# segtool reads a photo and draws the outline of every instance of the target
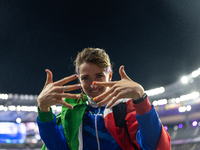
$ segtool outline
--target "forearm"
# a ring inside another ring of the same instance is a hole
[[[62,150],[69,150],[69,148],[67,146],[64,134],[59,128],[57,124],[56,123],[56,119],[55,115],[52,114],[52,112],[47,112],[46,119],[45,121],[44,118],[45,113],[42,113],[42,117],[40,111],[39,113],[39,117],[38,115],[37,121],[39,129],[40,135],[46,146],[49,150],[55,150],[53,149]],[[52,116],[54,116],[53,120],[46,122],[48,120],[52,119]],[[62,127],[62,126],[63,125],[59,126]]]
[[[143,102],[134,105],[136,110],[136,118],[138,122],[139,126],[139,129],[136,136],[137,140],[137,142],[141,145],[139,146],[145,149],[156,150],[159,142],[161,131],[161,123],[157,114],[154,108],[150,103],[147,97]]]

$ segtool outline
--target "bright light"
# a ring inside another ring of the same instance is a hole
[[[180,96],[179,98],[173,98],[168,100],[170,104],[171,103],[179,103],[184,101],[188,101],[189,100],[198,98],[200,96],[199,92],[194,92],[192,93]]]
[[[157,100],[153,101],[153,105],[155,106],[160,105],[166,105],[167,103],[167,99],[159,99],[161,100]]]
[[[18,99],[19,97],[19,95],[18,94],[14,94],[13,98],[14,96],[14,99]]]
[[[182,95],[180,98],[181,101],[190,100],[191,99],[195,99],[199,97],[199,92],[194,92],[186,95]]]
[[[164,87],[161,87],[157,88],[150,90],[144,92],[149,96],[157,95],[163,93],[164,93],[165,89]]]
[[[24,100],[24,95],[22,93],[20,96],[21,101],[22,100]]]
[[[17,111],[24,111],[33,112],[37,112],[37,106],[19,106],[19,104],[16,108]]]
[[[183,107],[179,107],[178,111],[181,112],[185,112],[186,111],[186,107],[184,105]]]
[[[33,112],[37,112],[37,106],[18,106],[20,105],[16,106],[13,105],[7,106],[0,105],[0,111],[9,111],[7,110],[12,111],[20,111]],[[62,108],[62,106],[58,106],[54,105],[53,107],[52,105],[52,110],[54,111],[61,112]]]
[[[4,107],[4,111],[7,111],[8,109],[8,107]]]
[[[24,99],[27,100],[29,99],[29,95],[25,94],[27,95],[24,95]]]
[[[184,76],[181,78],[181,82],[184,84],[187,84],[189,80],[188,77]]]
[[[192,127],[193,125],[194,127],[198,125],[198,122],[197,121],[193,121],[192,123]]]
[[[176,103],[180,103],[180,98],[176,98],[175,101]]]
[[[35,137],[37,140],[40,140],[41,138],[39,134],[36,134]]]
[[[8,94],[0,94],[0,99],[2,99],[7,100],[8,98]]]
[[[182,112],[191,111],[191,107],[192,106],[189,105],[185,106],[179,107],[178,111],[179,109],[179,112]]]
[[[179,124],[178,127],[181,128],[183,127],[183,124]]]
[[[0,105],[0,111],[4,110],[4,106],[2,105]]]
[[[174,126],[174,130],[178,130],[178,126]]]
[[[16,121],[17,123],[21,123],[21,118],[17,118]]]
[[[15,111],[16,109],[17,108],[13,105],[9,106],[8,105],[8,109],[11,111]]]
[[[191,106],[189,105],[186,107],[187,111],[191,111]]]
[[[198,76],[199,76],[200,73],[199,70],[196,70],[192,72],[192,77],[195,78]]]
[[[30,100],[33,100],[34,98],[33,94],[32,96],[31,94],[29,97]]]
[[[8,94],[8,98],[11,99],[13,98],[13,94],[9,93],[11,94]]]

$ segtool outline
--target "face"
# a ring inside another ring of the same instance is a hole
[[[100,87],[92,83],[95,81],[102,82],[107,82],[111,80],[112,74],[113,73],[108,74],[108,73],[98,66],[96,64],[92,63],[84,62],[86,63],[81,64],[79,68],[79,74],[80,72],[79,79],[80,81],[83,89],[86,94],[91,98],[93,98],[99,95],[108,89],[106,88],[108,87]]]

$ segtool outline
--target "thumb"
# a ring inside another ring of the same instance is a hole
[[[121,67],[120,65],[119,72],[119,73],[121,77],[121,79],[126,78],[126,79],[130,79],[127,75],[124,69],[124,68],[123,64]]]
[[[48,69],[45,70],[47,74],[46,81],[44,87],[45,88],[49,83],[53,83],[53,76],[52,72]]]

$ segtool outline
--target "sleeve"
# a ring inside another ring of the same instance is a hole
[[[136,112],[136,118],[139,126],[139,130],[137,131],[136,138],[137,142],[140,146],[141,148],[151,150],[157,150],[158,145],[161,133],[162,125],[160,121],[159,117],[153,105],[151,105],[147,97],[143,102],[136,104],[134,104],[134,105]]]
[[[161,129],[162,129],[161,123],[155,110],[153,106],[152,108],[148,113],[141,115],[137,115],[136,113],[136,118],[138,122],[139,126],[139,129],[136,135],[136,139],[139,144],[141,148],[151,150],[156,150],[158,146],[159,141],[161,133]]]
[[[49,112],[40,112],[38,108],[38,113],[37,122],[39,129],[40,135],[46,146],[48,150],[69,150],[64,134],[62,125],[58,126],[56,123],[56,118],[54,114],[53,114],[51,109]]]

